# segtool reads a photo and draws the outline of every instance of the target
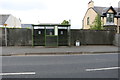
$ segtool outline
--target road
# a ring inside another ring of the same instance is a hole
[[[118,78],[118,69],[120,68],[118,65],[118,54],[115,53],[111,54],[107,53],[109,54],[94,54],[76,55],[55,55],[49,56],[51,55],[33,56],[6,56],[2,57],[2,73],[0,73],[0,76],[1,74],[3,78]]]

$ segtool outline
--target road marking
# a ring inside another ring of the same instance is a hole
[[[98,71],[105,70],[109,70],[120,69],[120,67],[111,67],[107,68],[102,68],[90,69],[86,69],[86,71]]]
[[[33,75],[37,73],[34,72],[21,72],[17,73],[0,73],[0,76],[4,76],[11,75]]]
[[[115,54],[115,55],[120,53],[102,53],[103,54],[99,53],[91,54],[93,53],[89,54],[80,54],[83,55],[111,55],[109,54],[114,55]]]

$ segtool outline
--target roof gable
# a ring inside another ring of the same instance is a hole
[[[92,9],[95,10],[99,15],[103,15],[102,14],[103,9],[105,9],[105,7],[98,7],[96,6]]]
[[[117,11],[111,6],[107,9],[106,9],[105,13],[108,13],[109,10],[112,10],[116,15]]]
[[[84,21],[85,17],[90,9],[92,9],[94,11],[95,11],[96,15],[97,13],[97,11],[94,10],[94,8],[88,8],[83,18]]]
[[[6,21],[10,15],[6,15],[2,14],[0,16],[0,25],[3,25]]]
[[[118,8],[113,8],[112,6],[108,7],[100,7],[96,6],[93,8],[99,15],[103,16],[107,14],[105,13],[108,13],[109,10],[112,10],[116,16],[117,14],[118,16],[119,10],[118,12]]]

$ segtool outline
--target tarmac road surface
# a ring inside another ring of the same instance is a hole
[[[0,73],[0,75],[4,78],[118,78],[118,71],[120,67],[118,65],[118,54],[116,53],[108,53],[106,54],[93,54],[75,55],[52,55],[32,56],[3,56],[2,59],[2,73]]]

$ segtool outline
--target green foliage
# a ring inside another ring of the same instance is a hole
[[[69,23],[69,21],[65,20],[60,24],[64,25],[68,25]]]
[[[26,29],[32,29],[30,27],[26,27]]]
[[[93,30],[103,30],[103,26],[100,15],[98,13],[97,16],[96,15],[94,22],[92,23],[94,24],[90,26],[90,29]]]

